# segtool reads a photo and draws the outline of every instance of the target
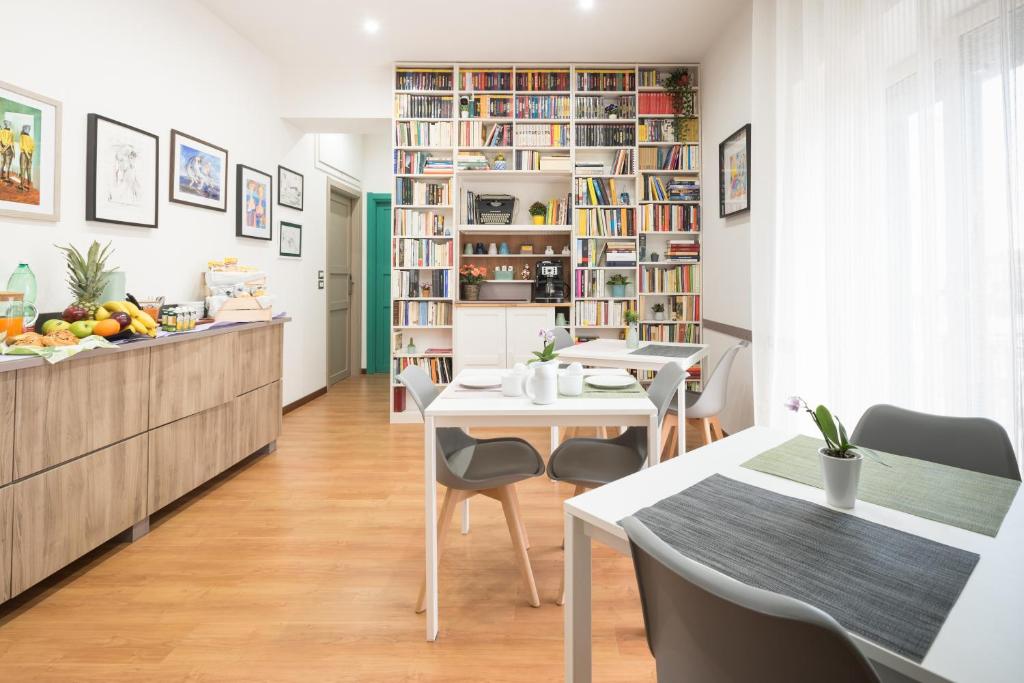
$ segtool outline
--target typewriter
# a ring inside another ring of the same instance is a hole
[[[478,225],[510,225],[516,213],[518,199],[511,195],[502,195],[493,194],[476,196],[475,211]]]

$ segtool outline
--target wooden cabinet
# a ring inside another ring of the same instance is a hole
[[[13,493],[13,487],[8,486],[0,489],[0,602],[7,600],[11,597],[11,579],[12,539]]]
[[[15,410],[14,478],[18,479],[129,437],[146,431],[150,396],[149,372],[150,366],[150,349],[135,351],[100,353],[90,358],[76,358],[60,363],[17,371],[17,396]]]
[[[275,382],[238,397],[234,402],[235,410],[234,422],[237,436],[235,448],[236,462],[250,455],[269,443],[276,440],[280,433],[282,416],[281,391],[281,382]]]
[[[15,595],[146,517],[148,433],[140,435],[9,486],[13,495],[13,538],[11,594]]]
[[[538,331],[554,328],[555,316],[554,307],[514,306],[473,306],[456,306],[455,319],[455,374],[466,368],[502,369],[511,367],[517,362],[524,362],[532,357],[532,352],[541,348]]]
[[[511,367],[516,363],[524,363],[534,357],[533,352],[538,351],[543,347],[538,333],[543,330],[549,330],[555,327],[555,313],[553,307],[514,307],[506,309],[506,367]]]
[[[149,387],[149,428],[154,428],[230,401],[235,395],[235,357],[236,339],[240,333],[225,333],[157,346],[152,349],[151,368]]]
[[[13,452],[14,446],[15,422],[16,373],[12,372],[0,373],[0,485],[9,483],[13,477]]]
[[[283,325],[273,325],[271,326],[242,331],[237,334],[237,345],[235,353],[235,395],[240,395],[278,380],[282,378],[283,344]]]

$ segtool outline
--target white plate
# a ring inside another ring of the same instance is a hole
[[[496,388],[501,386],[501,377],[495,376],[483,375],[459,380],[459,384],[464,387],[474,389],[481,389]]]
[[[614,389],[619,389],[629,387],[633,385],[636,380],[630,375],[594,375],[585,377],[586,383],[597,388]]]

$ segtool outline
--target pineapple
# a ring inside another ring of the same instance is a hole
[[[57,247],[64,252],[67,265],[67,283],[75,300],[72,305],[80,307],[88,313],[88,319],[93,319],[100,304],[99,300],[105,287],[108,278],[105,272],[106,262],[112,251],[109,243],[102,248],[98,242],[93,241],[85,257],[72,245]]]

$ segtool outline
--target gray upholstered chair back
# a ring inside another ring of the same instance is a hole
[[[560,327],[550,328],[549,333],[553,334],[554,338],[554,349],[557,350],[563,349],[574,345],[574,340],[571,334],[563,328]]]
[[[913,411],[890,405],[880,404],[868,409],[860,419],[850,439],[854,443],[868,448],[1021,481],[1020,469],[1007,433],[999,424],[989,419],[974,417],[946,417]]]
[[[686,370],[676,363],[670,363],[660,368],[648,389],[648,396],[658,409],[658,420],[660,424],[663,420],[680,385],[685,378]]]
[[[795,681],[828,681],[832,683],[877,683],[876,672],[836,621],[820,610],[798,600],[755,588],[734,580],[681,555],[632,516],[621,522],[629,537],[650,649],[655,658],[659,683],[702,681],[788,683]]]
[[[685,409],[686,418],[701,418],[714,416],[720,414],[726,406],[728,382],[734,360],[740,350],[749,346],[750,342],[743,339],[725,351],[713,370],[696,402]]]

